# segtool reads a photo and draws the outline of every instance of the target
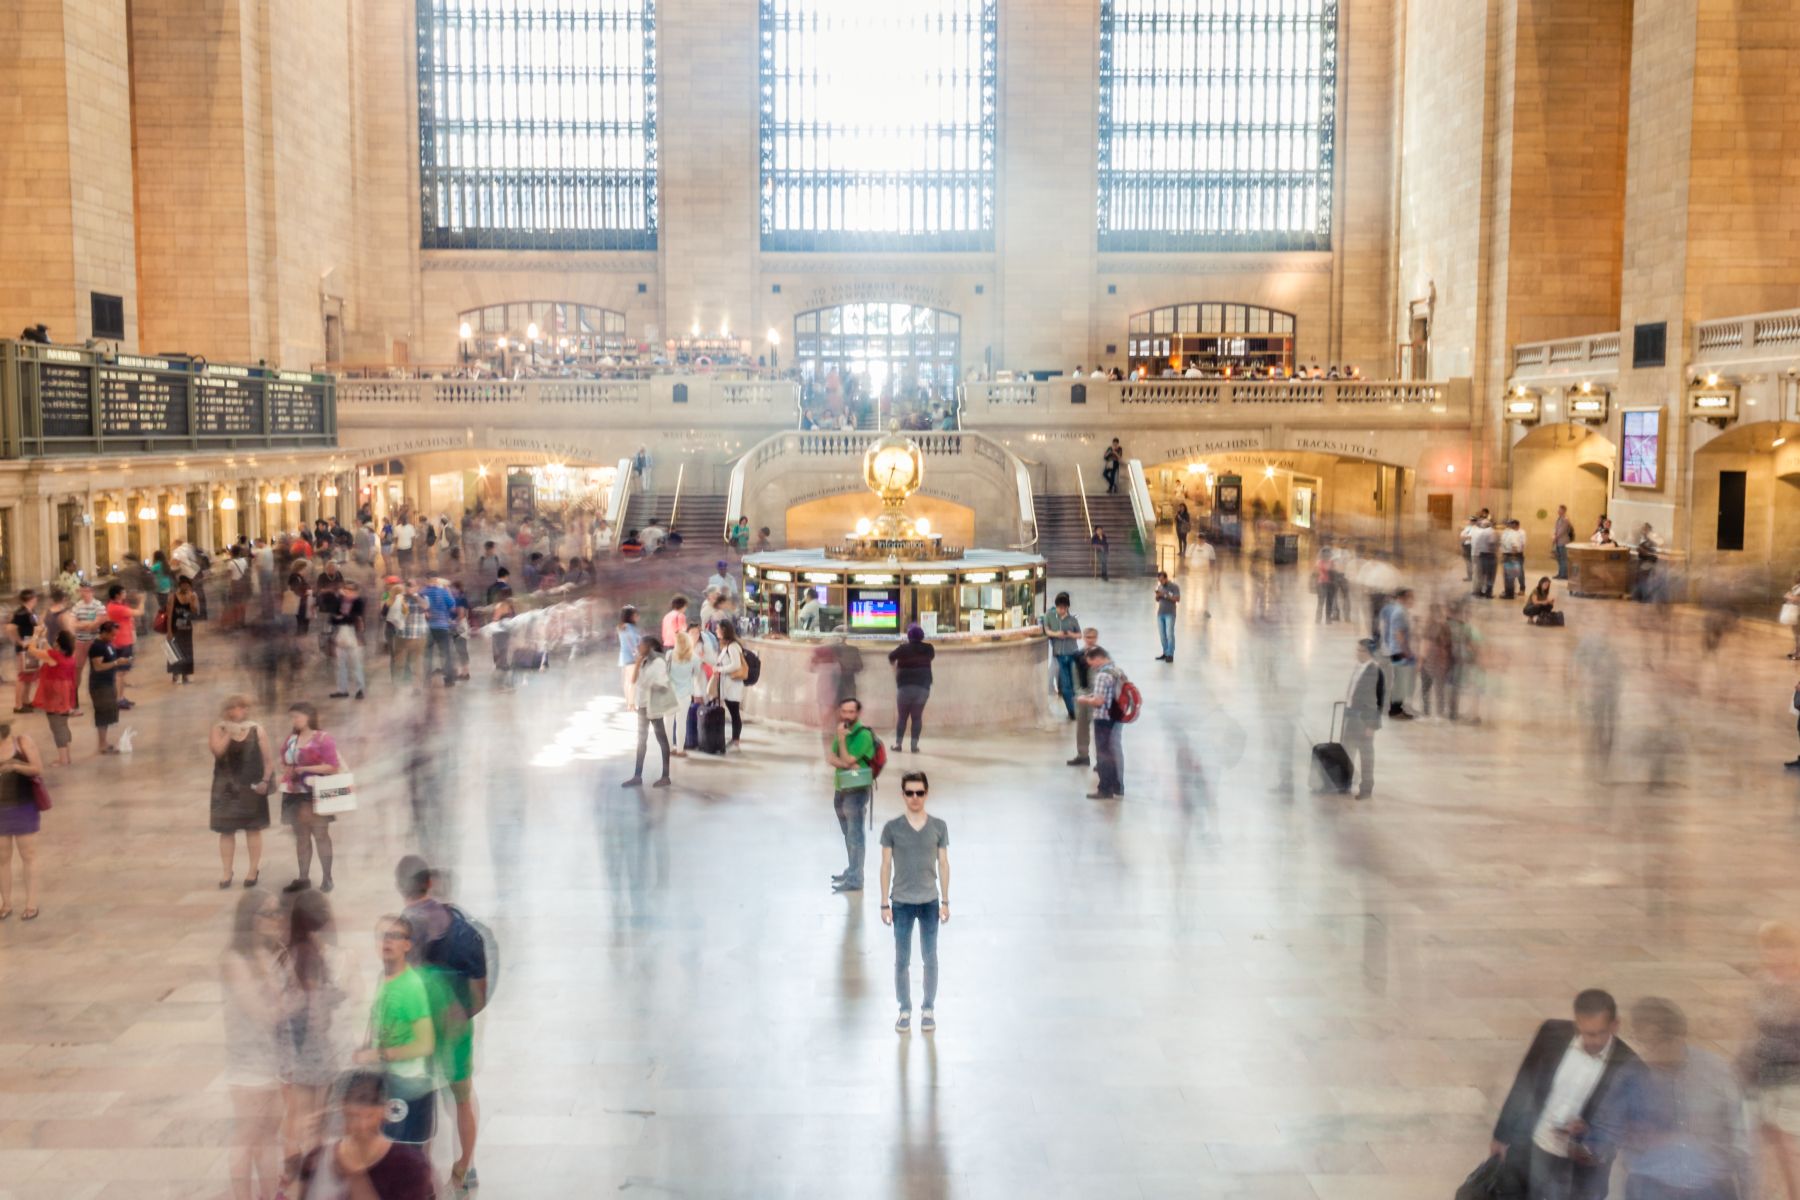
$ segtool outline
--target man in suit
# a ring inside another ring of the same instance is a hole
[[[1387,704],[1387,685],[1384,670],[1374,657],[1380,644],[1372,637],[1358,641],[1356,667],[1347,690],[1344,722],[1341,736],[1346,752],[1357,759],[1358,799],[1368,799],[1372,794],[1374,778],[1374,733],[1380,728]]]
[[[1616,1111],[1622,1079],[1639,1068],[1638,1056],[1616,1036],[1619,1025],[1616,1002],[1608,992],[1589,988],[1574,999],[1574,1021],[1548,1020],[1540,1027],[1520,1067],[1493,1131],[1492,1152],[1504,1156],[1516,1177],[1526,1181],[1528,1200],[1605,1200],[1612,1162],[1617,1149],[1607,1131],[1619,1129]]]

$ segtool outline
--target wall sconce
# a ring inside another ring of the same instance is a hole
[[[168,516],[173,517],[187,517],[187,509],[184,503],[176,502],[169,505],[167,512]]]
[[[107,512],[104,518],[105,523],[109,525],[124,525],[127,521],[126,515],[123,511],[117,510],[112,510]]]
[[[540,340],[540,328],[534,321],[527,325],[526,336],[527,340],[534,343]]]
[[[292,488],[286,494],[286,498],[288,502],[299,503],[302,499],[302,493],[296,488]]]
[[[471,339],[473,331],[470,322],[464,321],[460,323],[458,331],[460,340],[467,341]]]
[[[277,491],[271,491],[266,498],[266,502],[273,505],[280,504],[282,500],[281,492]]]
[[[339,490],[335,484],[327,484],[324,488],[322,494],[328,498],[334,498],[338,496]]]
[[[228,495],[221,498],[218,502],[218,507],[224,511],[234,511],[238,505],[235,497]]]
[[[138,511],[138,519],[141,521],[154,521],[157,517],[157,511],[155,507],[151,506],[142,506]]]

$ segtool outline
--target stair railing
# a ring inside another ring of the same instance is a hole
[[[1141,460],[1133,459],[1127,462],[1128,492],[1132,506],[1136,533],[1141,547],[1153,560],[1156,543],[1156,516],[1153,502],[1150,496]]]
[[[729,542],[733,523],[732,513],[739,513],[743,512],[747,470],[754,451],[741,455],[733,465],[729,480],[726,507],[723,527],[720,532],[721,541]]]
[[[604,512],[607,523],[595,540],[598,547],[616,546],[621,539],[621,526],[624,520],[634,477],[634,464],[632,458],[621,458],[615,469],[614,479],[607,495]]]
[[[679,465],[676,485],[669,522],[669,528],[672,533],[677,527],[677,519],[685,469],[685,461]]]
[[[1086,493],[1084,472],[1078,462],[1076,466],[1078,481],[1078,494],[1081,500],[1083,514],[1088,534],[1091,540],[1093,532],[1093,523],[1089,509]]]

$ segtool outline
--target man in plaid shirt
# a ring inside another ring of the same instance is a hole
[[[393,627],[392,657],[390,661],[390,680],[397,682],[403,672],[407,682],[412,683],[423,676],[424,651],[429,631],[428,618],[428,606],[419,593],[416,582],[408,579],[403,593],[393,598],[392,605],[400,606],[399,619],[396,623],[391,616],[389,622]]]
[[[1120,722],[1114,719],[1112,705],[1118,698],[1126,678],[1103,648],[1096,646],[1084,651],[1091,675],[1091,693],[1077,697],[1076,703],[1094,708],[1093,732],[1099,788],[1087,798],[1104,800],[1123,797],[1123,765]]]

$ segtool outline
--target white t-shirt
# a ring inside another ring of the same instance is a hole
[[[397,550],[407,551],[412,549],[417,531],[411,523],[405,523],[394,529],[395,546]]]

